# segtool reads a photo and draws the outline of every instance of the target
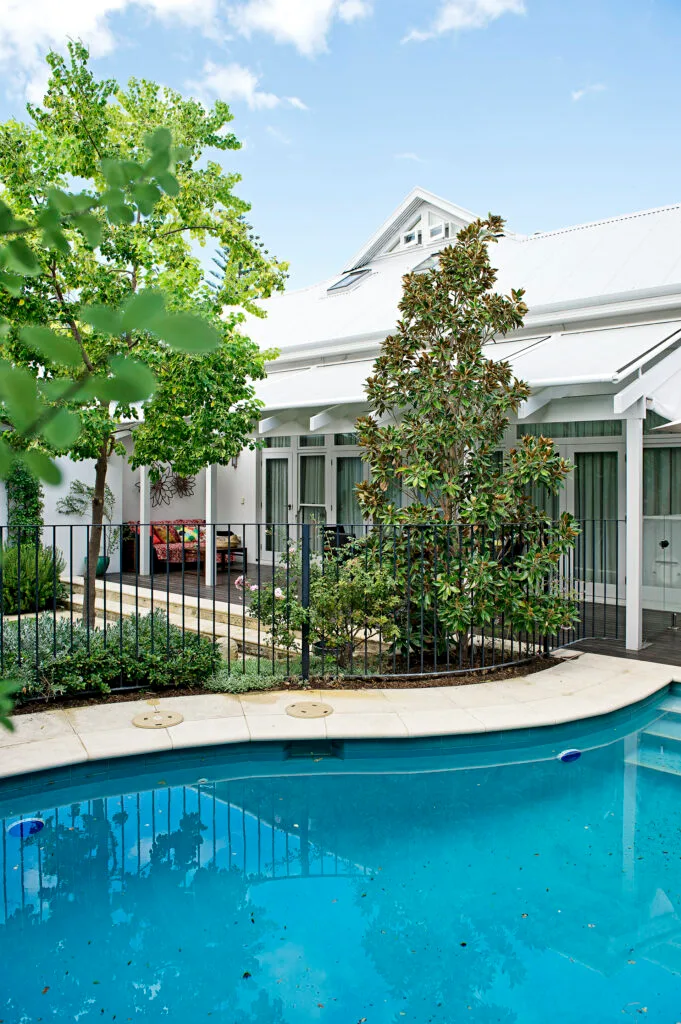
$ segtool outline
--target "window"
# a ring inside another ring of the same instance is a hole
[[[299,437],[299,447],[319,447],[325,445],[325,435],[303,435]]]
[[[413,268],[413,273],[424,273],[430,270],[437,269],[439,266],[439,253],[434,253],[426,259]]]
[[[670,421],[652,410],[648,410],[643,423],[643,433],[648,434],[653,433],[653,437],[661,435],[655,435],[653,432],[657,427],[664,425]]]
[[[265,440],[265,449],[280,448],[291,448],[291,436],[282,436],[280,437],[267,437]]]
[[[347,289],[357,283],[370,273],[370,269],[362,269],[349,272],[338,281],[327,289],[327,292],[334,292]]]
[[[618,420],[597,420],[592,421],[558,422],[518,424],[516,429],[517,437],[521,438],[526,435],[537,437],[542,436],[553,439],[568,438],[607,437],[622,436],[622,423]]]
[[[646,448],[643,452],[643,516],[664,516],[681,514],[681,447],[663,447],[659,448]]]
[[[355,432],[346,432],[344,433],[336,433],[334,436],[334,443],[336,446],[351,445],[358,446],[358,434]]]

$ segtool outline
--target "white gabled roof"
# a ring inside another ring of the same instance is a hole
[[[681,293],[681,205],[674,205],[565,229],[528,236],[507,235],[491,246],[491,259],[498,272],[497,290],[507,294],[511,288],[525,288],[530,323],[564,322],[563,312],[573,308],[606,306],[617,301],[631,304],[641,296]],[[263,303],[267,319],[248,318],[247,333],[262,347],[303,352],[333,348],[342,351],[361,351],[362,342],[377,342],[393,331],[397,321],[403,275],[443,246],[441,242],[404,249],[373,257],[365,265],[370,272],[348,289],[329,294],[328,288],[343,276],[343,271],[311,287],[274,296]],[[372,250],[380,251],[396,222],[394,213],[359,252],[354,262],[367,258]],[[404,214],[414,201],[442,206],[444,201],[419,188],[411,192],[399,209]],[[473,215],[450,205],[451,215]]]
[[[374,259],[381,254],[391,238],[405,228],[417,214],[419,209],[425,205],[432,205],[440,210],[460,227],[472,222],[476,219],[476,215],[420,187],[415,187],[403,201],[354,256],[347,266],[348,270],[366,266]]]

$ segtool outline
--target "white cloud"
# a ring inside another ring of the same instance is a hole
[[[589,94],[606,91],[606,86],[600,82],[574,91],[571,94],[572,100],[576,102],[579,101]]]
[[[426,163],[423,159],[415,153],[411,152],[405,152],[401,153],[394,154],[394,159],[410,161],[420,163]]]
[[[93,56],[101,56],[112,51],[117,43],[110,24],[111,16],[122,12],[134,3],[159,19],[171,18],[209,30],[216,12],[217,0],[57,0],[0,0],[0,65],[5,81],[11,81],[13,90],[18,92],[25,91],[32,100],[41,98],[48,74],[44,61],[44,54],[51,48],[62,49],[68,39],[79,39],[89,46]]]
[[[300,98],[296,97],[285,97],[286,101],[293,107],[300,110],[305,111],[309,110],[309,108]]]
[[[336,17],[347,23],[369,16],[372,10],[372,0],[243,0],[239,3],[230,5],[228,11],[230,22],[242,35],[249,36],[254,32],[260,31],[271,35],[277,42],[293,44],[303,55],[310,56],[327,49],[327,36]]]
[[[427,29],[421,30],[413,29],[404,37],[403,42],[416,41],[423,41],[448,32],[483,28],[506,13],[521,15],[526,13],[525,0],[441,0],[440,8],[431,26]]]
[[[274,94],[257,89],[260,77],[248,68],[236,63],[225,65],[217,65],[208,60],[204,66],[203,76],[198,80],[187,82],[187,87],[195,91],[201,98],[209,100],[220,99],[228,102],[243,100],[252,109],[271,109],[281,104],[281,98]]]
[[[266,130],[269,135],[278,142],[284,145],[291,145],[291,139],[286,136],[285,134],[275,127],[268,125]]]
[[[219,99],[229,102],[245,101],[251,110],[272,109],[281,105],[288,105],[301,110],[308,110],[306,104],[297,97],[280,97],[275,94],[259,89],[260,76],[247,67],[235,63],[220,65],[207,61],[200,79],[186,82],[187,87],[195,92],[199,97],[208,101]]]

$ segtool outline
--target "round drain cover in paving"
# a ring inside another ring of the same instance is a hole
[[[184,719],[180,713],[162,710],[158,710],[140,714],[132,718],[132,724],[139,728],[151,729],[168,728],[180,724]]]
[[[310,701],[298,702],[290,705],[286,708],[286,712],[289,716],[297,718],[319,718],[327,716],[333,713],[333,708],[329,705],[325,703]]]

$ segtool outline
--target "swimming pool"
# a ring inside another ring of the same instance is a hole
[[[663,1024],[681,1022],[681,697],[674,690],[625,712],[569,727],[441,740],[247,745],[80,766],[7,781],[0,786],[1,847],[0,852],[0,1020],[8,1024],[44,1021],[252,1024],[398,1024],[492,1024],[642,1020]],[[42,832],[22,839],[10,834],[13,823],[28,816],[44,821]],[[580,760],[564,764],[555,757],[566,746],[583,750]]]

